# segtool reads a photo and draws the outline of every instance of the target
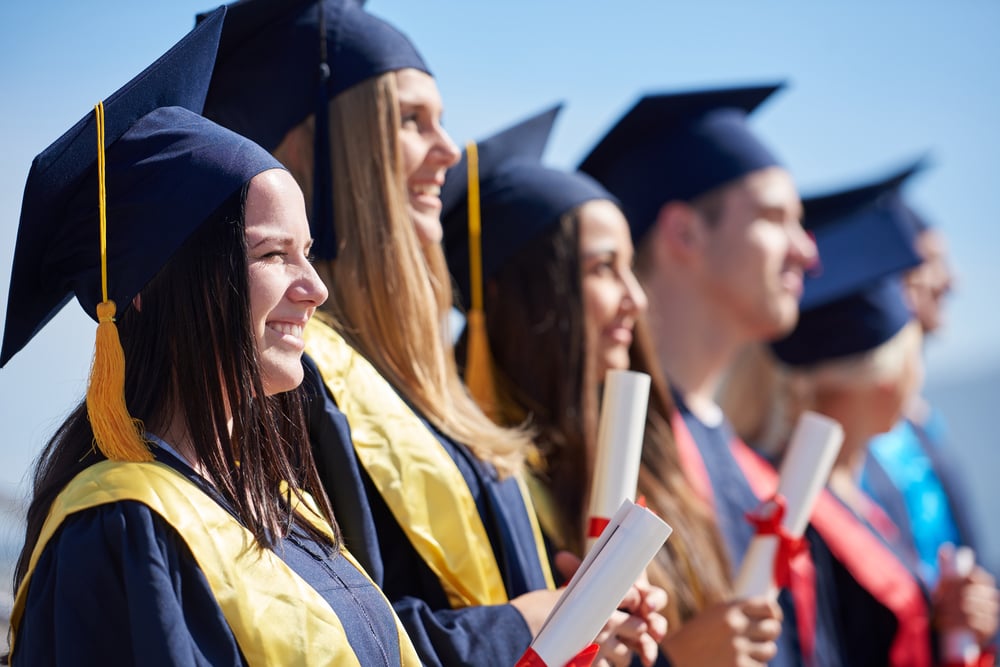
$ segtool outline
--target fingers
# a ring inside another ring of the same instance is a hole
[[[558,551],[553,558],[553,562],[559,574],[567,581],[571,579],[582,562],[580,558],[574,554],[568,551]]]
[[[775,619],[780,622],[783,618],[783,613],[777,601],[764,597],[758,597],[745,600],[740,604],[740,609],[748,618],[752,620]]]

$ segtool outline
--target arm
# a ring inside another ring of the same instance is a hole
[[[205,578],[176,532],[143,505],[133,502],[122,502],[81,512],[69,518],[45,549],[31,578],[24,614],[15,643],[14,664],[85,665],[244,665],[243,658]]]

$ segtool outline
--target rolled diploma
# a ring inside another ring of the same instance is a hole
[[[644,434],[650,384],[650,376],[643,373],[620,370],[613,370],[608,372],[605,380],[588,511],[587,550],[591,550],[604,523],[620,507],[623,500],[634,500],[635,496]]]
[[[672,532],[672,528],[649,510],[626,500],[615,514],[610,523],[571,580],[530,646],[548,667],[561,667],[592,642],[638,578]]]
[[[956,662],[968,664],[974,664],[980,657],[981,652],[974,633],[970,630],[964,629],[946,631],[943,637],[943,645],[942,652],[946,662]],[[969,546],[961,546],[956,549],[952,555],[943,559],[941,573],[942,577],[957,578],[964,578],[970,574],[975,564],[975,553]]]
[[[843,429],[837,421],[807,410],[799,418],[779,474],[778,493],[786,499],[786,511],[782,521],[783,528],[795,539],[803,534],[816,499],[826,482],[843,441]],[[740,599],[765,595],[775,598],[778,592],[773,580],[774,562],[779,546],[779,538],[774,535],[759,535],[751,541],[734,586],[736,597]]]

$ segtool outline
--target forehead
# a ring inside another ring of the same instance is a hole
[[[786,170],[780,167],[771,167],[748,174],[734,183],[734,188],[743,195],[747,203],[751,203],[760,208],[767,208],[780,209],[794,214],[801,217],[802,211],[802,204],[792,177]]]
[[[245,227],[247,237],[257,239],[270,236],[309,238],[309,228],[305,213],[304,202],[301,191],[291,175],[286,170],[273,169],[258,174],[251,180],[247,193],[245,213]]]
[[[441,98],[435,80],[428,74],[412,68],[408,68],[393,72],[396,80],[397,95],[401,104],[427,104],[441,106]]]
[[[631,236],[627,222],[623,214],[615,204],[607,200],[592,200],[581,206],[579,213],[579,235],[581,247],[585,252],[590,246],[599,245],[613,249],[623,250],[632,248]]]

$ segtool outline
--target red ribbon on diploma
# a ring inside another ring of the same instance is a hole
[[[588,523],[587,538],[598,538],[610,522],[610,518],[596,517],[592,517]]]
[[[941,667],[995,667],[996,663],[996,653],[991,649],[983,649],[978,659],[970,661],[947,661],[943,662]]]
[[[805,549],[805,540],[801,538],[794,538],[782,527],[782,520],[786,511],[786,499],[779,494],[775,494],[772,498],[763,502],[755,511],[746,513],[745,518],[755,529],[756,535],[773,535],[778,537],[778,549],[774,561],[774,584],[780,588],[788,588],[790,581],[790,562]]]
[[[598,644],[591,644],[574,656],[564,667],[590,667],[597,655],[599,650]],[[560,667],[547,665],[530,646],[525,653],[518,661],[515,667]]]

